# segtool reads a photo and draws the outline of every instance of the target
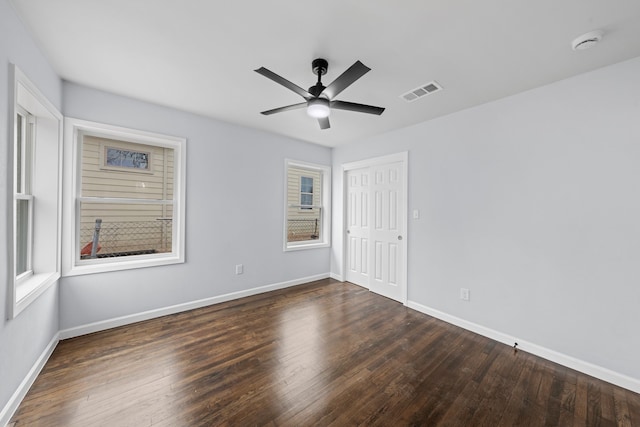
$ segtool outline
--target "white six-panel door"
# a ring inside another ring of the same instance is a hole
[[[346,188],[346,255],[345,260],[346,280],[368,288],[372,291],[387,297],[404,303],[406,298],[405,259],[406,202],[405,197],[405,161],[385,161],[378,162],[366,167],[350,169],[345,172]]]

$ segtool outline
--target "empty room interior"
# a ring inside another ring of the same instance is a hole
[[[417,425],[597,425],[640,426],[640,2],[632,0],[451,1],[363,2],[354,0],[246,2],[0,0],[0,239],[0,426]]]

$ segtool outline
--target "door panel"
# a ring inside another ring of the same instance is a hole
[[[368,277],[368,260],[369,256],[368,239],[366,238],[361,238],[360,245],[361,243],[360,253],[364,255],[361,258],[360,268],[361,274],[365,276],[366,277]]]
[[[389,275],[388,280],[390,285],[398,285],[397,269],[398,253],[398,244],[389,244]]]
[[[375,263],[375,272],[374,279],[377,281],[382,281],[383,279],[382,269],[383,263],[383,243],[376,241],[375,244],[375,253],[374,257]]]

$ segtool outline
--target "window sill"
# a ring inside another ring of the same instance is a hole
[[[16,294],[15,298],[16,302],[13,311],[13,319],[34,301],[61,277],[57,271],[52,273],[47,273],[35,274],[23,280],[18,284],[16,286]]]
[[[164,256],[155,255],[151,258],[141,255],[136,259],[130,259],[114,262],[114,258],[105,258],[103,262],[99,260],[92,260],[88,262],[73,266],[68,271],[64,271],[63,277],[91,274],[118,271],[158,266],[177,264],[185,262],[183,256],[172,254],[168,254]]]
[[[311,249],[322,248],[326,248],[330,247],[330,243],[326,242],[316,242],[312,243],[306,242],[301,242],[299,243],[289,244],[285,246],[284,250],[285,252]]]

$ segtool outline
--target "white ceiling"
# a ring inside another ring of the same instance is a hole
[[[468,108],[640,55],[640,0],[330,0],[318,1],[296,0],[217,0],[12,0],[13,5],[58,73],[65,80],[230,122],[329,146],[336,146]],[[260,111],[304,101],[301,97],[253,71],[262,65],[305,89],[315,83],[310,61],[318,56],[329,60],[329,70],[322,82],[328,84],[358,59],[373,69],[335,99],[386,107],[382,116],[332,110],[330,130],[320,130],[316,121],[302,109],[264,117]],[[603,41],[591,50],[571,51],[571,41],[582,33],[599,28],[605,32]],[[445,89],[408,104],[399,95],[433,80],[439,82]]]

